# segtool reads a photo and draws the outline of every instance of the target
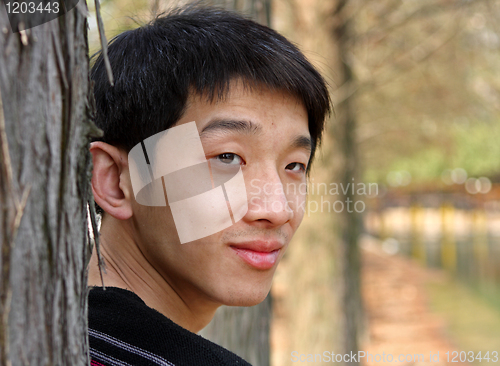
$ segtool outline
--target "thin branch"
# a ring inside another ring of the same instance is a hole
[[[88,203],[89,207],[88,211],[90,215],[90,221],[91,223],[96,252],[98,260],[98,266],[102,285],[103,289],[106,289],[104,282],[103,276],[103,272],[106,273],[106,265],[100,251],[100,241],[99,234],[97,226],[97,218],[95,214],[96,210],[95,209],[95,203],[93,199],[89,199]]]
[[[388,22],[384,22],[379,28],[372,28],[364,34],[358,34],[353,41],[356,43],[360,43],[369,40],[376,43],[380,42],[390,35],[393,32],[399,28],[413,21],[429,16],[434,16],[438,14],[438,12],[444,12],[458,9],[459,10],[463,9],[469,6],[475,5],[480,2],[484,2],[488,3],[489,0],[476,0],[465,3],[460,1],[444,1],[440,4],[433,3],[424,5],[407,15],[397,20],[392,23]]]
[[[30,185],[24,189],[23,192],[20,202],[17,197],[18,196],[14,196],[16,207],[16,211],[14,219],[11,228],[12,242],[14,241],[19,227],[20,226],[20,222],[24,212],[31,189],[31,185]]]
[[[410,71],[421,64],[428,59],[439,50],[441,49],[453,39],[457,36],[460,30],[457,26],[453,31],[445,35],[439,42],[433,42],[434,44],[424,42],[416,46],[398,58],[391,68],[399,68],[399,75]],[[372,78],[371,89],[384,85],[395,79],[391,76],[385,78],[385,80],[376,75]],[[426,49],[426,52],[418,57],[418,59],[413,56],[418,49]],[[404,67],[404,65],[409,59],[413,63],[409,66]],[[381,75],[390,73],[390,71],[383,71],[376,74]],[[430,36],[428,39],[434,40],[434,36]],[[377,79],[383,79],[380,81],[374,81]]]
[[[8,142],[6,133],[4,120],[3,113],[3,108],[1,108],[0,113],[0,157],[0,170],[5,179],[7,186],[7,190],[10,190],[10,185],[12,181],[12,169],[9,150],[8,147]],[[1,103],[0,107],[2,107]]]
[[[434,33],[425,40],[391,62],[385,62],[383,63],[391,65],[384,70],[371,75],[370,77],[364,80],[352,81],[341,85],[334,93],[334,102],[338,104],[351,96],[355,93],[362,90],[364,92],[369,91],[396,80],[397,77],[394,77],[392,70],[397,69],[399,76],[410,71],[424,62],[453,39],[460,31],[460,27],[458,24],[452,31],[447,33],[442,39],[437,42],[435,41],[435,35],[439,32]],[[416,60],[413,56],[417,49],[426,49],[426,52]],[[413,58],[411,65],[404,67],[405,63]],[[350,55],[351,60],[344,61],[352,64],[353,55]],[[460,8],[457,13],[462,12]],[[385,77],[386,74],[390,74],[390,76]],[[441,29],[445,28],[444,25]]]
[[[106,38],[104,30],[104,27],[101,15],[100,8],[100,4],[99,0],[95,0],[95,7],[99,33],[101,46],[102,50],[102,54],[106,69],[109,81],[112,86],[114,85],[114,80],[112,71],[108,55],[108,47]]]
[[[357,18],[360,13],[370,4],[371,1],[361,0],[360,4],[352,5],[353,7],[358,6],[353,9],[348,9],[351,7],[344,3],[342,6],[337,6],[330,16],[327,12],[322,22],[330,22],[329,26],[333,28],[343,26],[346,22],[353,21]],[[401,3],[401,0],[393,0],[397,3]],[[349,5],[355,3],[355,1],[351,0]],[[330,20],[333,19],[333,22]]]
[[[339,86],[337,89],[332,92],[333,105],[339,105],[352,96],[361,88],[366,86],[368,83],[364,84],[360,82],[356,81],[348,81]]]

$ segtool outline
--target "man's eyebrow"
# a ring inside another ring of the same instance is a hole
[[[262,130],[262,126],[258,125],[251,121],[243,120],[221,119],[214,119],[205,126],[200,133],[200,137],[202,137],[208,133],[217,131],[226,132],[237,132],[245,134],[259,134]]]
[[[300,135],[296,137],[295,138],[292,143],[291,146],[292,149],[304,149],[311,153],[312,149],[312,141],[310,137],[304,135]]]
[[[200,137],[216,131],[227,132],[237,132],[245,134],[258,134],[262,132],[262,126],[258,125],[251,121],[243,120],[221,119],[214,119],[205,126],[200,133]],[[311,153],[312,150],[312,141],[310,137],[305,135],[299,135],[294,138],[290,146],[291,149],[304,149]]]

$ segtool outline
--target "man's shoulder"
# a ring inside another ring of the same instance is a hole
[[[246,361],[227,350],[179,326],[163,315],[145,304],[135,293],[119,288],[108,288],[104,290],[97,286],[89,291],[88,303],[89,333],[90,353],[92,360],[91,364],[96,366],[103,365],[163,365],[167,366],[196,365],[249,365]]]

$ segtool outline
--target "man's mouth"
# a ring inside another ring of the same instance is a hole
[[[265,270],[273,267],[277,261],[280,253],[284,245],[282,243],[275,241],[264,241],[256,240],[258,241],[253,241],[241,243],[230,244],[231,249],[242,259],[251,266],[257,269]]]

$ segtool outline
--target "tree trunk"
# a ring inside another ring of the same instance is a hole
[[[268,366],[270,363],[270,344],[269,340],[272,305],[270,293],[261,304],[251,307],[223,307],[219,308],[212,322],[202,331],[202,335],[227,349],[235,353],[255,366]]]
[[[65,15],[44,24],[16,33],[11,31],[4,5],[0,6],[0,86],[3,108],[0,112],[0,242],[1,250],[0,275],[0,365],[88,365],[87,338],[87,303],[86,262],[88,237],[87,230],[87,204],[90,193],[89,177],[91,160],[88,151],[89,134],[92,129],[89,120],[89,64],[87,46],[86,2],[80,1],[76,7]]]
[[[354,101],[354,92],[350,91],[354,83],[352,70],[348,62],[349,45],[353,38],[351,19],[346,18],[345,8],[350,0],[338,0],[334,11],[333,28],[332,32],[334,45],[336,49],[337,60],[334,61],[337,66],[338,85],[343,89],[346,97],[342,97],[335,107],[336,111],[335,127],[332,136],[337,143],[342,161],[338,175],[342,187],[350,187],[341,193],[340,198],[344,205],[343,209],[338,218],[339,222],[341,247],[341,259],[343,287],[342,302],[342,311],[344,315],[341,338],[343,339],[342,352],[346,354],[357,354],[359,347],[358,342],[362,325],[362,302],[360,288],[360,254],[358,244],[358,238],[361,231],[361,217],[354,207],[357,198],[355,192],[350,188],[359,181],[359,158],[356,140],[356,118],[353,105]],[[351,365],[359,365],[359,362],[346,362]]]
[[[224,306],[219,308],[213,320],[200,334],[235,353],[255,366],[270,366],[270,327],[272,311],[272,305],[271,294],[269,294],[263,302],[253,307],[228,307]],[[263,24],[270,26],[271,6],[271,0],[214,0],[213,3],[224,7],[230,10],[235,10]]]

